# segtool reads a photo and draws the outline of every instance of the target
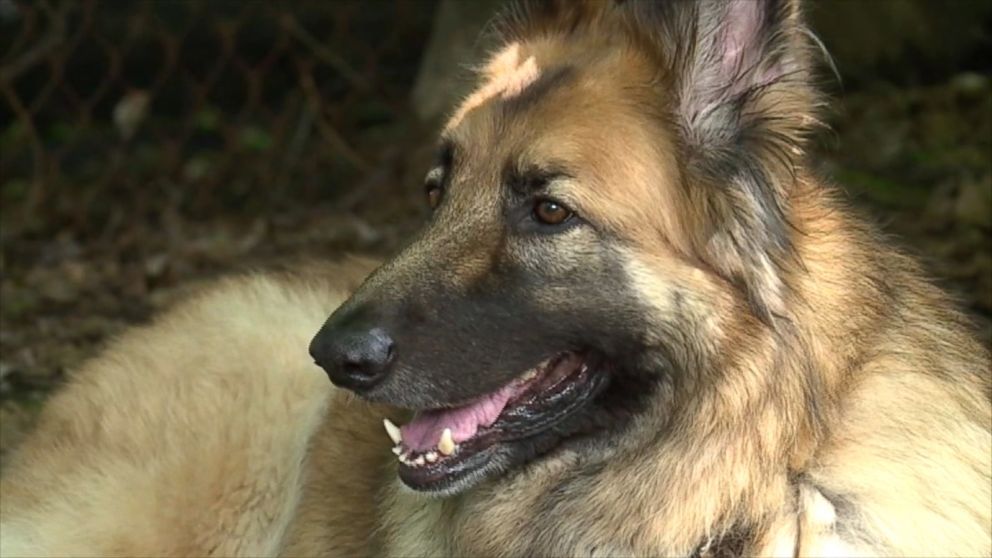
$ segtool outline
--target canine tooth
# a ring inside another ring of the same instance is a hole
[[[399,428],[387,418],[383,418],[383,424],[387,433],[390,438],[395,444],[399,444],[402,440],[401,432]]]
[[[426,455],[425,453],[425,458],[428,463],[433,463],[437,461],[438,457],[438,456],[437,452],[433,451],[429,451]]]
[[[402,452],[402,448],[398,445],[397,445],[392,448],[392,450],[393,454],[399,456]]]
[[[425,463],[425,458],[422,454],[414,460],[414,464],[417,466],[423,466]]]
[[[454,452],[455,446],[450,428],[445,428],[440,438],[437,446],[440,453],[446,456],[451,456]]]
[[[528,381],[533,379],[537,377],[538,373],[536,369],[531,369],[523,375],[523,380]]]

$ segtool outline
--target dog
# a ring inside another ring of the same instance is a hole
[[[478,87],[455,109],[440,135],[437,160],[424,182],[431,216],[418,236],[381,267],[367,261],[227,281],[120,339],[80,371],[49,404],[37,429],[15,455],[2,480],[3,554],[178,555],[791,556],[992,555],[992,384],[989,352],[976,339],[971,325],[914,259],[897,250],[810,167],[807,141],[818,128],[817,47],[795,0],[547,1],[518,3],[494,21],[498,46],[478,71]]]

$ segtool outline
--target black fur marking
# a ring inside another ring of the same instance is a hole
[[[570,172],[559,167],[534,167],[520,168],[515,161],[507,164],[503,172],[503,183],[508,186],[513,193],[520,196],[531,196],[544,190],[552,181],[571,176]]]

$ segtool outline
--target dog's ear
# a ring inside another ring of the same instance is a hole
[[[762,319],[771,322],[783,302],[782,267],[792,254],[787,210],[807,134],[817,123],[818,96],[811,78],[807,52],[812,38],[802,25],[797,0],[692,0],[644,1],[628,0],[621,5],[630,31],[657,56],[663,75],[661,80],[682,153],[685,193],[695,211],[688,228],[698,233],[697,248],[712,267],[743,287]]]

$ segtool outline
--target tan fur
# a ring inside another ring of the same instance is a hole
[[[416,288],[416,272],[443,253],[457,261],[443,280],[464,283],[488,270],[501,235],[471,228],[495,199],[500,165],[512,156],[526,163],[556,163],[577,171],[549,185],[551,194],[623,241],[622,274],[654,316],[641,325],[647,341],[663,345],[673,321],[707,364],[663,387],[607,450],[561,449],[510,474],[449,498],[428,498],[399,484],[380,418],[398,414],[332,390],[305,352],[310,337],[369,265],[231,280],[122,338],[82,370],[48,407],[39,428],[20,450],[2,479],[2,555],[258,555],[655,556],[743,554],[779,556],[989,556],[992,552],[992,386],[989,352],[975,340],[967,322],[913,260],[888,246],[886,240],[805,169],[771,169],[784,185],[793,258],[790,262],[747,260],[706,223],[717,212],[703,187],[691,188],[672,129],[642,109],[660,92],[637,85],[658,82],[652,59],[637,44],[610,32],[560,38],[540,33],[510,46],[482,71],[479,90],[456,113],[445,132],[464,148],[465,174],[454,180],[462,193],[415,249],[386,265],[369,283],[394,282],[397,298]],[[523,119],[495,126],[490,115],[507,90],[522,98],[543,72],[565,63],[582,68],[575,84],[549,92]],[[807,112],[813,100],[774,91],[761,110]],[[595,241],[577,231],[561,240],[565,257],[581,259]],[[744,279],[775,315],[764,320],[729,275]],[[511,243],[504,256],[525,260],[528,251]],[[590,27],[609,24],[594,10]]]

